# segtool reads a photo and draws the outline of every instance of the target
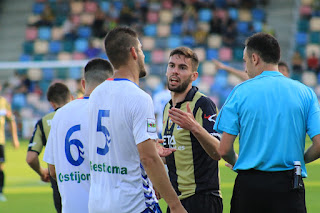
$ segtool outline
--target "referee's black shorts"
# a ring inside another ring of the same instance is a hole
[[[211,194],[195,194],[191,196],[182,200],[181,201],[182,204],[187,211],[189,213],[222,213],[223,211],[223,207],[222,198]],[[170,210],[168,206],[167,213],[170,213]]]
[[[294,172],[293,170],[276,172],[266,172],[250,169],[252,170],[247,170],[239,171],[235,182],[231,204],[231,213],[306,213],[305,196],[305,191],[302,179],[301,181],[304,188],[298,189],[293,189],[293,178]]]

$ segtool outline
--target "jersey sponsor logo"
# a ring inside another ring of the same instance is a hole
[[[65,174],[59,173],[58,178],[59,181],[62,182],[74,182],[79,183],[83,181],[89,181],[90,179],[90,174],[87,174],[81,173],[81,175],[79,171],[75,171],[73,172],[68,173],[70,174]]]
[[[104,163],[101,164],[97,163],[92,163],[92,161],[90,161],[90,170],[94,172],[102,172],[112,174],[117,174],[126,175],[128,174],[127,169],[126,167],[122,167],[116,166],[108,165]]]
[[[176,143],[174,135],[170,136],[172,135],[164,135],[163,137],[164,141],[163,143],[164,147],[169,148],[176,148]]]
[[[156,126],[155,119],[148,118],[147,121],[147,132],[154,133],[156,132]]]
[[[204,114],[204,118],[210,121],[211,122],[215,122],[215,119],[214,119],[216,115],[217,114],[212,115],[208,115]]]
[[[185,146],[179,146],[178,145],[177,150],[183,151],[181,150],[185,150]]]
[[[221,134],[219,133],[210,133],[212,136],[217,137],[220,139],[221,139]]]
[[[47,125],[50,126],[51,126],[51,124],[52,120],[47,120]]]

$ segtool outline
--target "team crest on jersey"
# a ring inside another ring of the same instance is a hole
[[[154,133],[156,132],[156,126],[155,119],[148,118],[147,121],[147,132]]]
[[[171,129],[171,127],[173,123],[170,117],[168,119],[168,129]]]

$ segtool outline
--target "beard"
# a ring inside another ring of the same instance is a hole
[[[192,78],[191,74],[188,79],[180,84],[180,85],[176,87],[172,87],[169,82],[169,78],[167,81],[168,81],[168,89],[173,92],[180,93],[181,93],[185,92],[191,81],[191,76]]]
[[[143,57],[139,57],[138,60],[139,75],[139,78],[141,78],[145,77],[147,73],[146,72],[146,71],[143,59],[141,58]]]

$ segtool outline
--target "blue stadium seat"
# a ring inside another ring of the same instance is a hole
[[[306,45],[308,41],[308,37],[307,33],[299,32],[298,33],[297,32],[295,36],[296,44],[299,45]]]
[[[207,49],[206,54],[206,56],[207,60],[218,59],[219,53],[217,49]]]
[[[193,36],[184,36],[182,39],[182,43],[183,45],[191,48],[195,46],[195,40]]]
[[[175,22],[171,24],[171,34],[174,35],[181,35],[182,31],[182,24],[179,22]]]
[[[55,54],[59,53],[62,49],[62,43],[59,41],[50,41],[49,46],[49,52]]]
[[[50,81],[44,80],[43,80],[39,82],[39,86],[42,91],[47,91],[51,83],[51,79]]]
[[[75,51],[80,52],[84,52],[88,49],[89,43],[88,45],[88,40],[86,39],[80,38],[76,40],[74,44],[75,46]]]
[[[176,36],[172,36],[168,38],[167,41],[167,47],[171,49],[175,48],[182,45],[182,43],[180,37]]]
[[[257,32],[261,32],[263,28],[263,26],[262,22],[258,21],[253,21],[252,25],[253,24],[254,31]]]
[[[145,59],[145,63],[148,64],[151,62],[151,51],[144,51]]]
[[[64,40],[63,43],[63,50],[67,52],[73,52],[74,50],[74,42],[71,40]]]
[[[38,38],[42,40],[47,40],[51,39],[51,28],[49,27],[40,27],[38,31]]]
[[[33,12],[35,14],[40,15],[43,11],[45,7],[45,4],[40,2],[35,2],[33,5],[32,13]]]
[[[215,2],[214,2],[216,7],[219,8],[224,8],[228,5],[226,5],[226,0],[215,0]]]
[[[320,44],[320,32],[311,32],[309,36],[309,43]]]
[[[26,41],[28,42],[24,42],[23,45],[23,52],[26,54],[32,55],[34,52],[34,42],[32,41]]]
[[[157,32],[157,28],[156,24],[148,24],[144,26],[144,35],[147,36],[156,36]]]
[[[228,10],[229,16],[230,18],[234,20],[238,20],[238,10],[235,8],[231,8]]]
[[[19,61],[31,61],[32,60],[32,56],[27,54],[22,54],[21,56],[20,54]]]
[[[239,33],[243,33],[244,34],[248,32],[248,25],[249,27],[248,22],[240,21],[237,23],[237,29]]]
[[[55,77],[55,72],[53,68],[44,68],[42,69],[43,73],[42,71],[42,76],[43,80],[48,81],[52,81]]]
[[[198,13],[199,21],[208,22],[211,20],[211,10],[207,8],[203,8],[205,9],[200,9]]]
[[[308,32],[309,28],[309,21],[306,19],[300,19],[298,22],[298,31],[301,32]]]
[[[242,61],[243,59],[243,48],[237,47],[235,48],[233,48],[233,59],[236,61]]]
[[[259,21],[263,21],[265,18],[265,13],[263,9],[257,8],[255,8],[251,10],[252,18],[252,20]]]
[[[101,2],[100,0],[99,5],[102,11],[106,12],[105,13],[109,12],[110,4],[110,2],[102,1]]]
[[[155,40],[155,48],[163,49],[167,48],[167,38],[163,37],[157,37]]]
[[[42,54],[34,54],[33,57],[33,61],[43,61],[44,59],[44,55]]]
[[[120,11],[121,11],[121,10],[123,6],[123,2],[121,1],[114,1],[114,3],[113,3],[116,9]]]
[[[77,33],[79,37],[84,38],[89,38],[91,35],[91,28],[87,26],[80,26],[78,29]]]
[[[58,68],[56,71],[56,78],[60,79],[64,79],[63,80],[68,78],[69,77],[68,74],[69,74],[68,70],[69,72],[68,68]]]

